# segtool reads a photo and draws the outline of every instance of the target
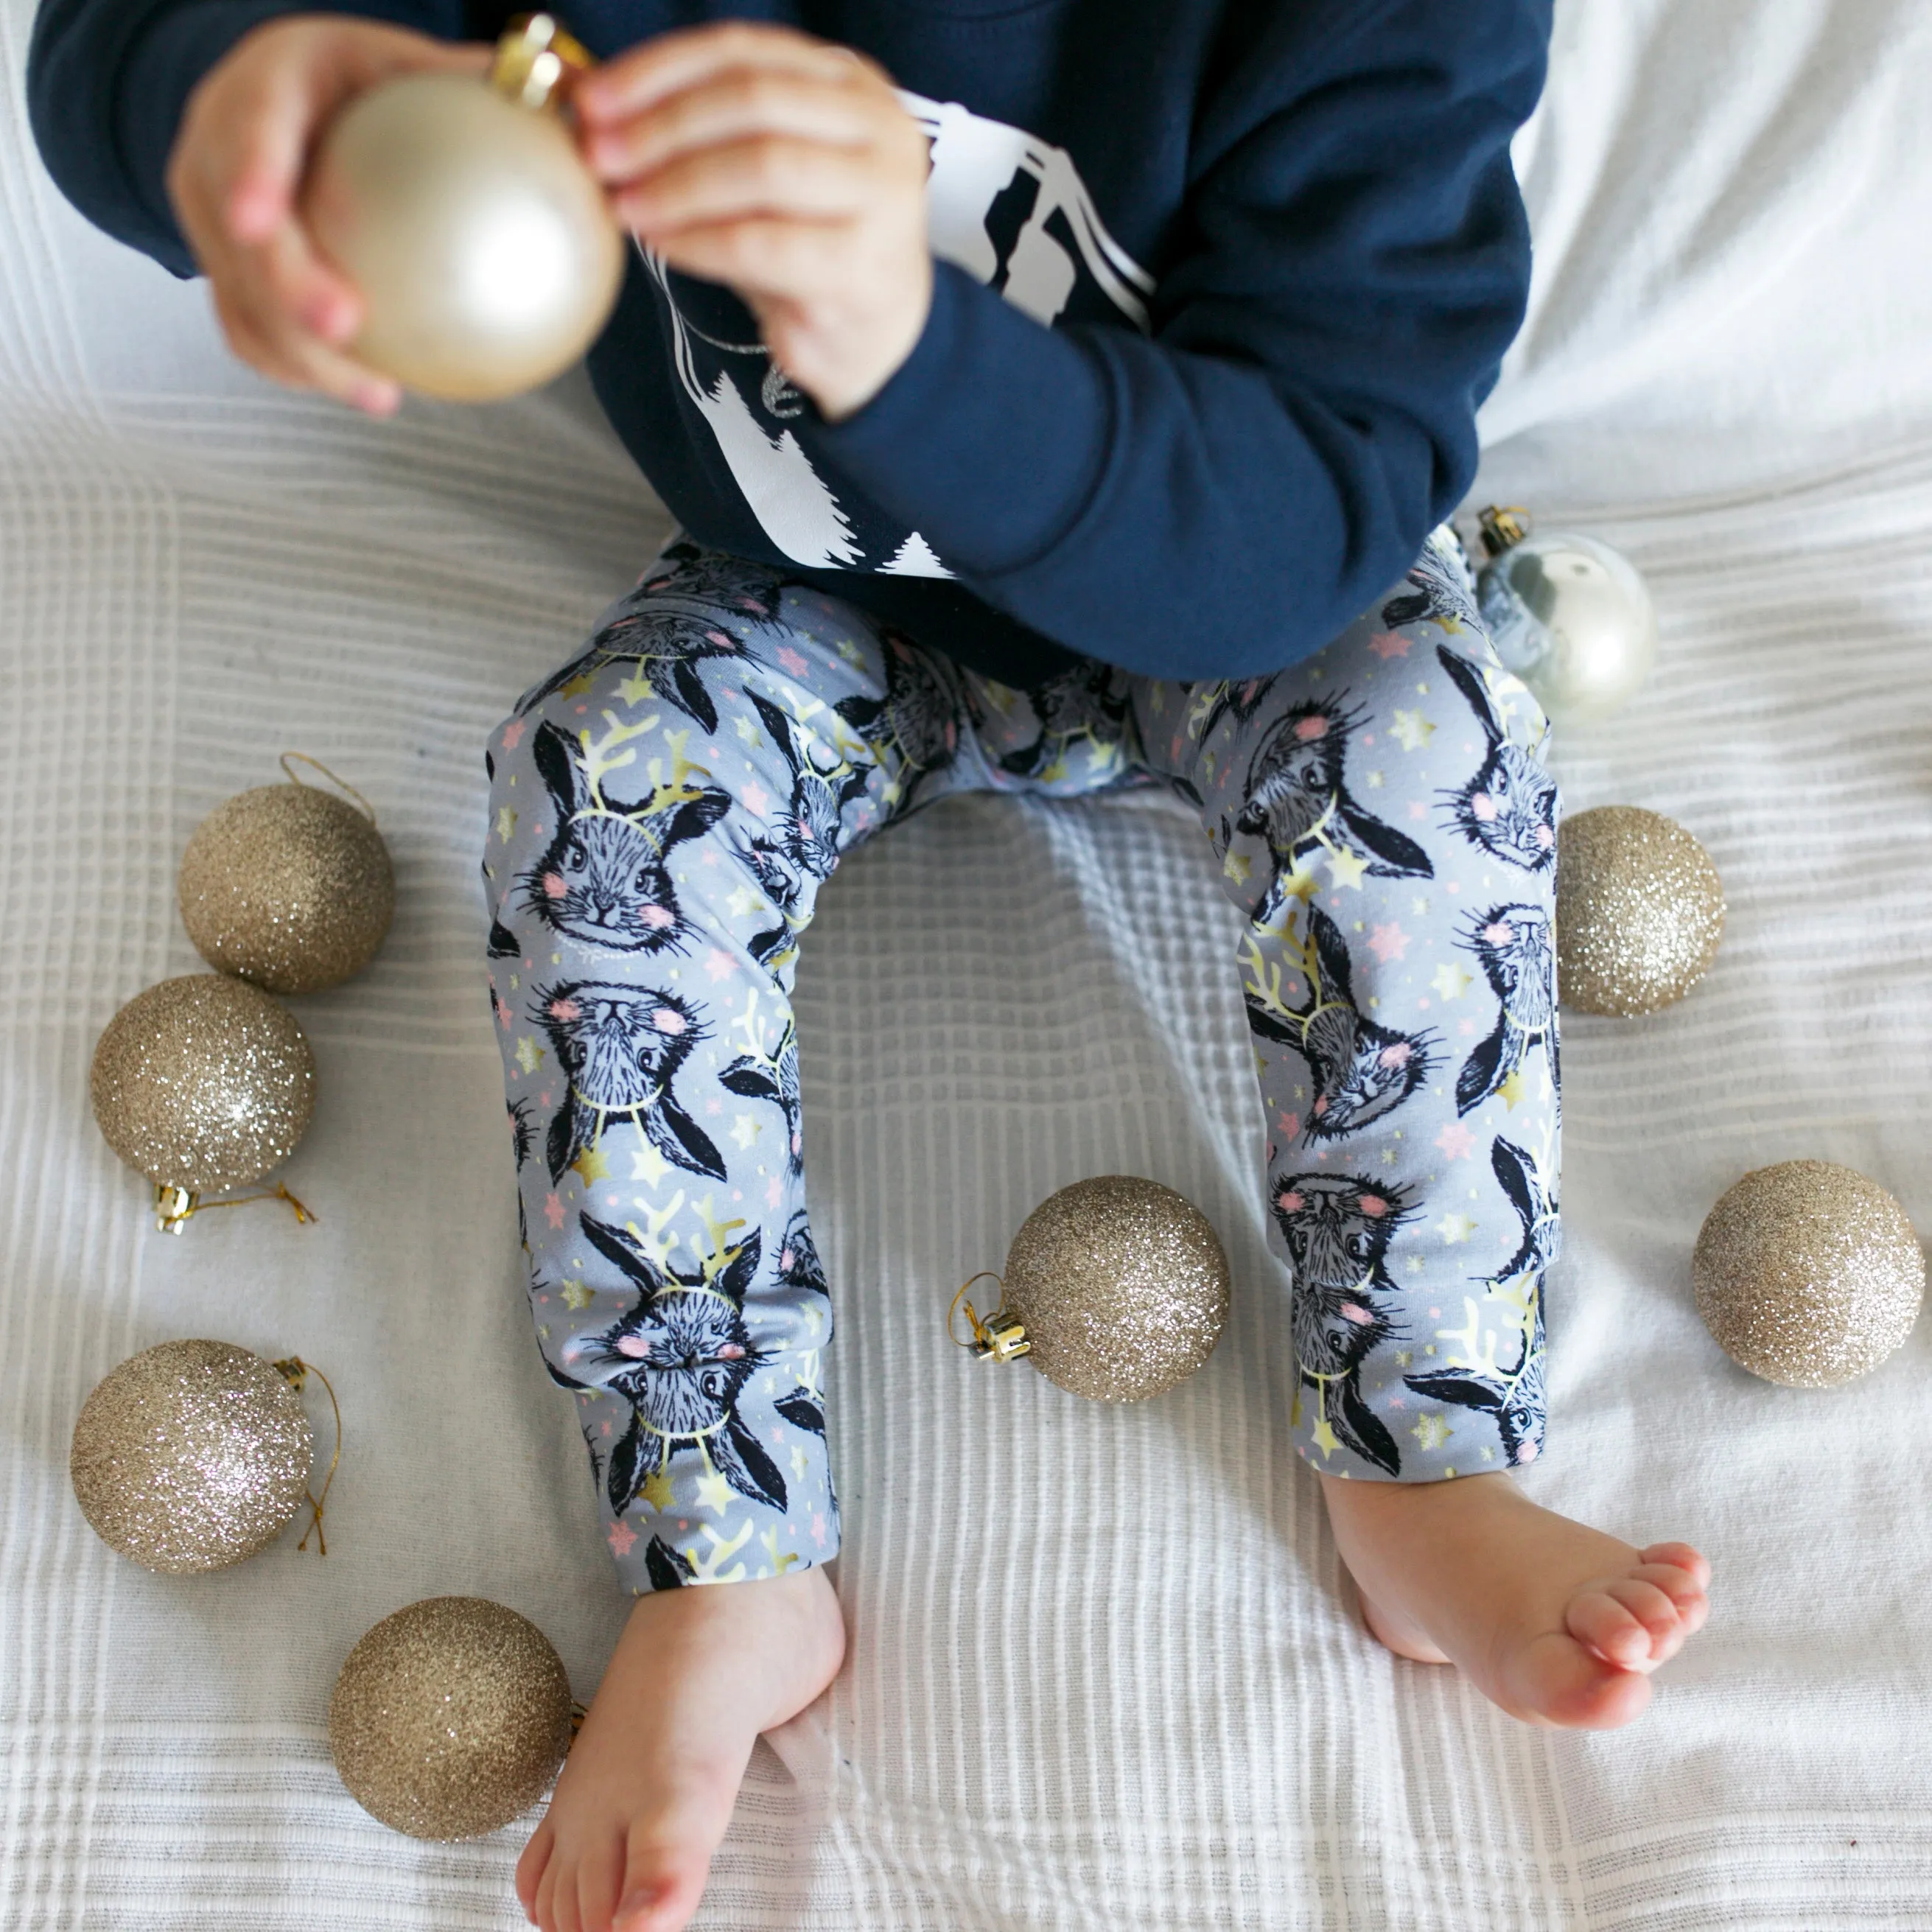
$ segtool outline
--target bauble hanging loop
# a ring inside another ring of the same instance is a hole
[[[500,1828],[526,1810],[550,1784],[572,1739],[572,1705],[568,1678],[555,1651],[536,1625],[502,1606],[476,1597],[446,1597],[414,1603],[376,1624],[356,1645],[340,1670],[329,1706],[329,1742],[336,1768],[350,1796],[380,1822],[413,1838],[444,1840],[472,1838]]]
[[[396,902],[393,868],[370,811],[296,778],[290,759],[314,765],[359,800],[352,788],[303,754],[284,755],[290,782],[254,788],[229,800],[202,820],[189,840],[178,876],[178,898],[183,922],[196,950],[211,965],[278,994],[302,995],[339,986],[368,966],[388,933]]]
[[[1553,722],[1562,725],[1605,718],[1622,709],[1649,675],[1657,655],[1658,627],[1654,608],[1642,579],[1626,557],[1595,539],[1571,532],[1532,535],[1526,511],[1492,508],[1481,512],[1481,545],[1488,558],[1476,578],[1479,608],[1493,645],[1505,667],[1523,680]]]
[[[316,1073],[313,1052],[292,1016],[258,988],[218,974],[195,974],[164,981],[139,994],[118,1011],[98,1041],[90,1073],[91,1098],[96,1120],[113,1152],[158,1186],[195,1196],[254,1184],[289,1158],[307,1130],[314,1110]]]
[[[1014,1238],[1002,1276],[1000,1304],[983,1320],[965,1303],[976,1355],[1001,1362],[1024,1356],[1051,1381],[1072,1393],[1104,1402],[1136,1402],[1163,1392],[1194,1372],[1211,1352],[1226,1322],[1230,1270],[1214,1228],[1184,1196],[1153,1181],[1118,1174],[1085,1180],[1060,1190],[1033,1210]],[[958,1310],[973,1280],[954,1298]]]
[[[285,1370],[234,1345],[200,1339],[163,1343],[124,1361],[98,1384],[83,1406],[73,1435],[69,1470],[76,1499],[91,1527],[116,1552],[156,1572],[187,1573],[221,1569],[253,1557],[282,1534],[308,1496],[320,1522],[321,1498],[308,1496],[315,1446],[309,1422]]]
[[[565,82],[589,57],[545,15],[514,25],[503,38],[492,80],[444,74],[413,74],[384,82],[352,99],[322,133],[302,190],[302,216],[322,252],[355,284],[366,305],[363,323],[350,348],[357,358],[413,390],[452,400],[500,400],[543,385],[577,361],[601,332],[617,297],[626,267],[626,245],[601,187],[588,170],[560,114]]]

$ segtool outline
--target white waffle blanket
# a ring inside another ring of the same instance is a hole
[[[828,1698],[758,1758],[701,1919],[713,1928],[1321,1928],[1363,1932],[1932,1926],[1932,1323],[1867,1382],[1838,1394],[1782,1392],[1730,1367],[1690,1308],[1687,1261],[1703,1211],[1748,1167],[1803,1155],[1856,1164],[1932,1227],[1932,136],[1926,0],[1563,0],[1553,92],[1522,154],[1543,248],[1533,320],[1490,414],[1492,494],[1580,520],[1640,561],[1663,610],[1664,663],[1628,716],[1561,746],[1570,805],[1634,801],[1680,818],[1714,852],[1732,905],[1723,957],[1687,1005],[1648,1022],[1569,1027],[1566,1257],[1554,1287],[1552,1448],[1527,1479],[1536,1497],[1627,1534],[1694,1538],[1717,1565],[1714,1617],[1633,1732],[1581,1738],[1519,1728],[1443,1672],[1391,1660],[1354,1620],[1316,1493],[1280,1427],[1292,1367],[1258,1203],[1261,1142],[1224,908],[1186,818],[1162,802],[946,803],[856,857],[827,891],[800,981],[814,1207],[841,1314],[832,1378],[853,1657]],[[538,1621],[588,1695],[620,1623],[569,1403],[543,1377],[520,1295],[508,1149],[478,956],[484,734],[650,554],[662,518],[578,389],[487,412],[412,407],[387,428],[269,391],[223,359],[200,296],[84,229],[38,171],[19,106],[28,0],[5,0],[0,26],[0,1921],[23,1932],[510,1928],[518,1832],[434,1848],[384,1832],[335,1783],[323,1725],[334,1672],[369,1623],[424,1594],[483,1592]],[[401,883],[394,937],[361,982],[298,1005],[321,1063],[320,1114],[287,1178],[322,1218],[307,1231],[262,1208],[158,1237],[88,1115],[89,1052],[118,1003],[194,959],[172,908],[173,867],[191,827],[292,747],[328,760],[375,801]],[[110,1556],[79,1517],[64,1474],[72,1419],[95,1379],[139,1347],[202,1334],[320,1362],[340,1388],[348,1436],[324,1562],[292,1546],[208,1579],[152,1576]],[[1123,1169],[1183,1189],[1222,1232],[1238,1284],[1232,1330],[1195,1382],[1144,1408],[1103,1410],[945,1346],[946,1300],[1052,1188]]]

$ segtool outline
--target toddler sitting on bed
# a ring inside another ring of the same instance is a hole
[[[1293,1418],[1373,1634],[1405,1657],[1456,1664],[1508,1712],[1539,1724],[1619,1725],[1705,1614],[1706,1564],[1682,1544],[1637,1548],[1533,1506],[1511,1484],[1544,1441],[1544,1282],[1558,1243],[1558,1058],[1551,922],[1557,794],[1539,760],[1544,721],[1488,650],[1447,516],[1474,470],[1474,413],[1522,315],[1529,247],[1507,148],[1541,85],[1546,0],[1032,0],[769,6],[757,25],[708,0],[584,0],[568,23],[606,62],[575,93],[584,151],[640,244],[618,314],[590,359],[600,398],[685,531],[492,739],[489,946],[540,1340],[554,1378],[576,1397],[620,1577],[639,1600],[518,1880],[532,1918],[568,1932],[681,1926],[695,1906],[753,1742],[825,1688],[843,1652],[823,1375],[832,1306],[808,1222],[791,985],[819,888],[846,850],[924,805],[970,788],[1066,796],[1157,781],[1198,812],[1214,875],[1246,918],[1238,956],[1264,1112],[1274,1296],[1300,1362]],[[352,357],[358,297],[310,250],[291,198],[318,123],[356,89],[412,68],[481,69],[497,19],[450,0],[369,0],[359,19],[256,0],[46,0],[34,47],[34,110],[51,164],[82,208],[178,272],[205,272],[233,347],[262,372],[386,414],[398,394]]]

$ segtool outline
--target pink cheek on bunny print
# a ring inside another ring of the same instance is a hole
[[[662,905],[651,904],[640,907],[638,916],[640,924],[648,929],[662,930],[675,925],[675,914]]]
[[[561,875],[554,871],[543,874],[542,886],[546,896],[554,900],[566,896],[568,888]]]
[[[644,1358],[648,1352],[648,1344],[641,1336],[629,1336],[620,1338],[616,1345],[617,1352],[626,1357],[634,1359]]]

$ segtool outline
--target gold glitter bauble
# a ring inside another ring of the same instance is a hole
[[[396,896],[388,850],[369,818],[345,800],[315,786],[290,783],[265,786],[232,797],[203,820],[188,842],[177,882],[179,908],[191,942],[208,964],[279,994],[306,994],[334,987],[364,969],[380,949],[392,922]]]
[[[1858,1172],[1832,1162],[1801,1160],[1753,1171],[1724,1193],[1705,1220],[1694,1252],[1692,1276],[1698,1310],[1718,1342],[1738,1365],[1766,1379],[1789,1387],[1828,1388],[1851,1381],[1880,1364],[1906,1340],[1920,1310],[1925,1282],[1925,1258],[1904,1209],[1888,1192]]]
[[[215,1570],[252,1557],[279,1536],[302,1505],[314,1456],[312,1430],[296,1394],[274,1366],[247,1350],[220,1342],[190,1340],[161,1344],[122,1363],[96,1387],[82,1408],[72,1441],[69,1471],[85,1518],[109,1546],[150,1570],[173,1573]]]
[[[352,1652],[338,1678],[329,1712],[329,1744],[340,1777],[352,1796],[380,1822],[414,1838],[445,1840],[474,1837],[497,1829],[525,1811],[548,1787],[571,1743],[572,1693],[562,1664],[543,1634],[520,1615],[484,1598],[449,1596],[420,1601],[397,1612],[369,1630]]]
[[[1556,922],[1558,956],[1558,984],[1563,1006],[1578,1012],[1625,1017],[1652,1013],[1683,998],[1708,970],[1718,952],[1726,916],[1723,889],[1718,871],[1700,843],[1676,822],[1652,812],[1630,806],[1605,806],[1564,818],[1559,829]]]
[[[265,993],[238,980],[209,974],[167,980],[135,997],[112,1018],[95,1049],[90,1080],[96,1122],[117,1156],[157,1184],[202,1194],[244,1185],[260,1179],[289,1158],[308,1126],[314,1102],[315,1060],[294,1018]]]
[[[1060,1388],[1096,1400],[1129,1402],[1160,1394],[1194,1372],[1212,1352],[1227,1317],[1230,1271],[1214,1228],[1182,1195],[1145,1179],[1117,1175],[1088,1180],[1058,1190],[1032,1212],[1014,1238],[1003,1278],[1005,1307],[1024,1324],[1032,1364]]]

